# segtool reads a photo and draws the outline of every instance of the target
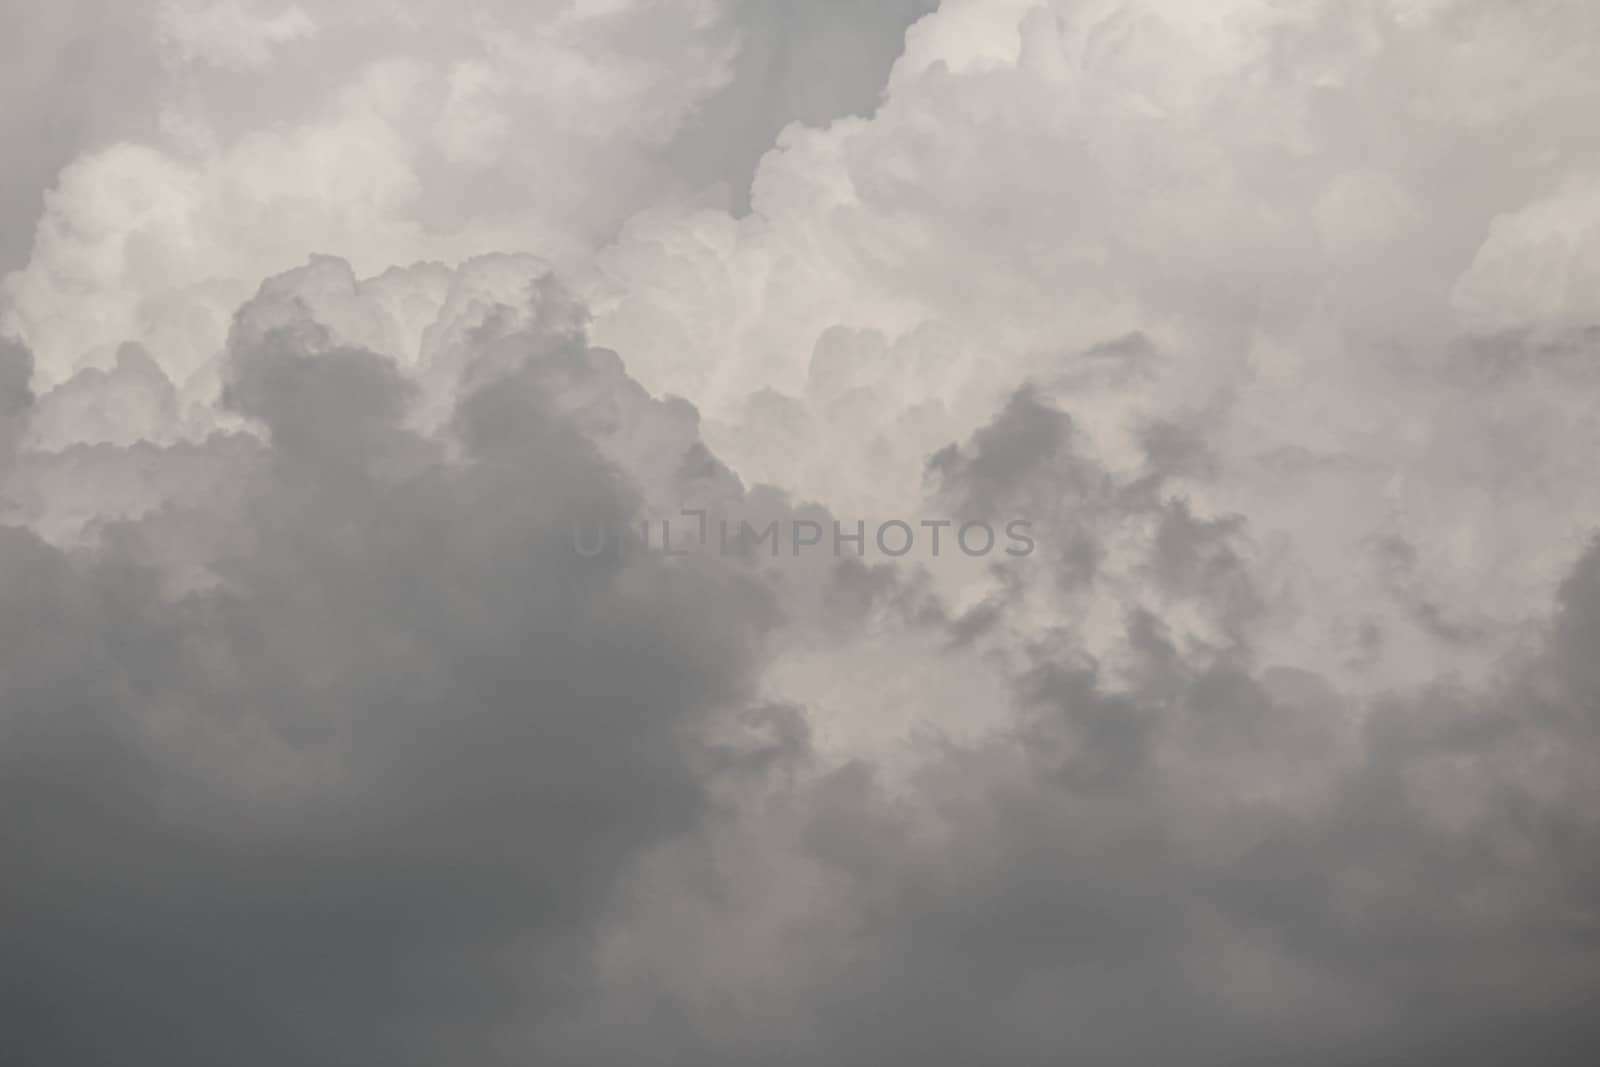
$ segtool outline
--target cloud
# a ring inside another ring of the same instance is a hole
[[[247,69],[261,68],[269,63],[276,47],[316,35],[316,23],[299,6],[292,6],[269,15],[255,12],[233,0],[229,2],[193,5],[169,2],[160,8],[159,17],[163,33],[186,63],[198,61],[219,66]]]
[[[1016,643],[1038,587],[1025,578],[997,601],[973,662],[1001,662],[1013,695],[1004,726],[979,738],[930,746],[913,772],[888,775],[874,759],[835,762],[815,738],[749,803],[702,828],[705,852],[659,859],[633,912],[612,935],[607,1000],[590,1009],[598,1054],[642,1062],[1004,1063],[1057,1063],[1065,1048],[1086,1063],[1239,1063],[1360,1061],[1494,1063],[1515,1052],[1553,1063],[1582,1063],[1595,1036],[1584,1007],[1595,994],[1595,833],[1593,686],[1571,655],[1586,642],[1599,543],[1590,545],[1565,583],[1546,636],[1475,692],[1446,682],[1365,702],[1304,671],[1259,666],[1253,640],[1213,647],[1177,632],[1182,605],[1156,600],[1126,613],[1118,658],[1095,656],[1065,627]],[[1143,550],[1155,570],[1175,565],[1170,522],[1193,534],[1196,522],[1179,506]],[[1233,587],[1209,582],[1173,590],[1228,618]],[[916,625],[957,630],[964,620],[923,616]]]
[[[0,132],[8,147],[7,188],[0,200],[0,271],[24,266],[45,193],[60,170],[82,152],[133,129],[143,129],[151,117],[152,86],[160,76],[159,51],[143,30],[151,6],[144,3],[110,3],[103,0],[10,0],[0,11],[0,39],[5,40],[3,69],[0,73]]]
[[[1264,584],[1300,617],[1279,630],[1274,657],[1376,690],[1494,661],[1539,614],[1600,507],[1590,476],[1564,458],[1593,451],[1592,425],[1579,411],[1591,387],[1581,356],[1592,345],[1581,297],[1582,183],[1593,147],[1575,119],[1574,100],[1594,98],[1591,21],[1582,4],[1558,3],[1516,14],[1482,3],[1383,4],[1355,19],[1331,5],[1203,4],[948,4],[913,27],[881,107],[869,118],[787,131],[761,164],[750,217],[672,207],[637,214],[585,282],[598,342],[619,350],[647,388],[689,396],[703,411],[707,438],[733,468],[844,509],[913,508],[926,456],[985,421],[1023,381],[1062,394],[1093,457],[1124,478],[1143,471],[1151,425],[1202,425],[1206,459],[1174,484],[1211,514],[1244,514],[1269,556]],[[1448,652],[1418,614],[1395,618],[1372,562],[1372,545],[1393,537],[1430,547],[1418,594],[1445,619],[1468,620],[1487,645]],[[806,447],[774,449],[765,413],[787,399]],[[1495,268],[1523,244],[1554,265]],[[1361,634],[1389,634],[1359,672]],[[1532,530],[1556,530],[1559,544],[1531,549]],[[1535,224],[1569,236],[1513,238]]]
[[[228,317],[261,277],[290,269],[313,250],[350,259],[363,274],[422,259],[461,260],[496,250],[534,250],[568,267],[583,262],[633,212],[650,203],[743,195],[755,159],[789,118],[823,120],[873,104],[906,23],[928,6],[920,0],[853,8],[752,0],[595,3],[411,3],[398,15],[392,5],[349,0],[318,6],[314,18],[295,5],[185,0],[134,9],[127,26],[102,27],[91,10],[62,14],[60,32],[67,41],[107,34],[127,53],[95,74],[96,84],[136,61],[137,85],[106,87],[128,99],[129,112],[59,150],[18,153],[49,168],[28,179],[44,195],[30,253],[4,284],[4,326],[33,345],[42,377],[54,384],[87,365],[105,370],[123,341],[143,342],[179,386],[223,343]],[[16,100],[51,99],[52,87],[20,83]],[[39,213],[31,191],[16,226]],[[779,73],[766,62],[775,53],[790,57]]]
[[[33,346],[41,375],[52,383],[85,366],[100,366],[124,340],[144,343],[179,384],[221,345],[229,316],[261,277],[292,267],[312,249],[350,258],[366,273],[394,263],[441,257],[457,260],[510,245],[568,259],[599,240],[648,191],[673,185],[659,154],[694,106],[722,86],[734,45],[714,6],[690,1],[661,5],[416,5],[408,19],[396,20],[389,6],[350,1],[318,9],[316,28],[294,9],[254,11],[230,3],[162,7],[163,56],[174,72],[165,91],[150,92],[155,126],[120,129],[65,168],[48,195],[29,263],[6,280],[7,326]],[[549,165],[563,157],[590,176]]]
[[[574,551],[568,517],[580,510],[626,516],[631,492],[567,418],[548,408],[539,365],[571,357],[537,326],[502,343],[522,356],[493,383],[462,397],[452,422],[459,458],[403,426],[411,390],[387,359],[355,349],[307,350],[305,321],[236,341],[226,399],[271,441],[247,466],[237,495],[181,501],[186,515],[132,519],[107,528],[93,546],[69,556],[14,526],[3,533],[4,690],[3,837],[21,863],[8,879],[4,927],[8,1042],[30,1063],[162,1058],[178,1062],[436,1061],[443,1054],[514,1063],[525,1031],[587,988],[584,947],[639,853],[692,827],[709,810],[706,729],[746,700],[753,653],[770,612],[762,588],[738,575],[669,568],[657,559],[585,560]],[[211,586],[166,596],[166,517],[218,535],[187,563],[209,569]],[[204,459],[223,463],[220,440]]]
[[[1056,1064],[1587,1062],[1596,992],[1600,563],[1594,308],[1587,302],[1597,25],[1589,4],[1390,0],[1376,4],[1007,0],[880,4],[342,1],[311,8],[229,1],[136,8],[126,62],[161,65],[100,135],[66,138],[28,262],[4,281],[0,351],[0,853],[21,858],[0,889],[0,1028],[29,1063]],[[1025,521],[1031,552],[962,552],[960,529]],[[721,551],[721,527],[780,530],[770,550]],[[885,520],[908,524],[919,550],[898,557],[873,541]],[[72,17],[33,38],[42,52],[87,33]],[[6,93],[53,84],[40,66],[15,74]]]

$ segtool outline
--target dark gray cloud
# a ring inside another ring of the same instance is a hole
[[[1060,461],[1071,455],[1073,425],[1070,417],[1043,400],[1032,385],[1024,385],[1013,394],[1004,409],[990,424],[975,433],[970,448],[964,451],[952,444],[929,458],[929,475],[963,495],[964,510],[981,515],[993,514],[1004,497],[1015,497],[1018,487],[1036,479],[1041,469],[1059,469]]]
[[[625,565],[576,555],[568,519],[579,509],[628,515],[632,492],[572,424],[542,403],[540,338],[523,337],[528,356],[461,401],[454,424],[465,454],[453,460],[402,425],[410,389],[389,362],[359,350],[305,351],[305,337],[283,328],[236,348],[227,396],[234,408],[264,425],[272,445],[247,464],[239,497],[180,500],[191,525],[224,527],[204,560],[212,585],[169,597],[160,518],[119,522],[84,550],[66,554],[19,527],[0,530],[0,812],[6,875],[0,918],[0,1013],[8,1053],[23,1063],[526,1063],[529,1029],[584,993],[586,943],[629,863],[644,849],[691,828],[707,808],[711,750],[699,736],[721,710],[741,706],[755,643],[771,615],[763,592],[743,578],[639,558]]]
[[[23,434],[35,399],[31,386],[33,364],[32,353],[24,346],[7,338],[0,338],[0,490],[5,487],[17,445]],[[0,491],[0,515],[14,508]]]
[[[24,346],[12,339],[0,339],[0,417],[13,418],[25,413],[32,405],[34,398],[30,384],[33,366],[31,353]]]

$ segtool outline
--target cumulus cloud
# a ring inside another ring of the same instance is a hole
[[[856,5],[760,0],[335,3],[176,0],[27,22],[37,56],[121,45],[116,107],[54,97],[65,73],[43,58],[9,68],[0,89],[29,158],[3,233],[26,216],[34,239],[0,293],[0,856],[0,1034],[25,1064],[953,1064],[1588,1063],[1600,984],[1600,568],[1593,181],[1600,23],[1588,3],[953,0]]]

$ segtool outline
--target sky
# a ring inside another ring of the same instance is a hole
[[[32,1067],[896,1067],[1588,1064],[1600,1037],[1600,125],[1600,6],[1581,0],[677,0],[0,0],[0,986],[0,1059]]]

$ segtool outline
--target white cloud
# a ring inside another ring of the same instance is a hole
[[[163,37],[185,62],[200,62],[239,69],[256,69],[267,65],[278,47],[314,36],[318,28],[310,16],[295,4],[268,14],[238,0],[199,0],[195,2],[169,0],[160,9],[158,16]]]

